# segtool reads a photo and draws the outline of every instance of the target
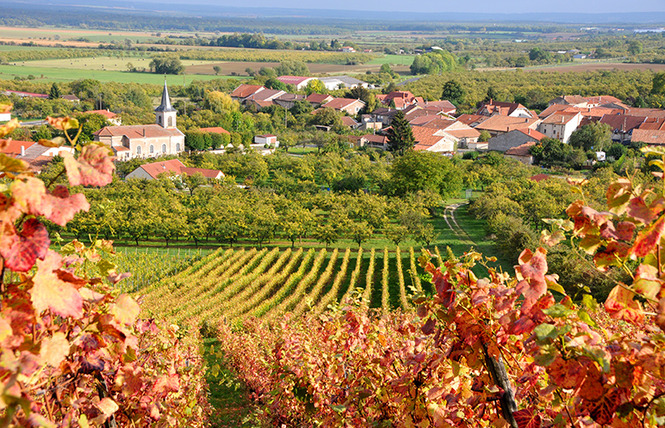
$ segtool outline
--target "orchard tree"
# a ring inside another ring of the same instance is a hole
[[[184,71],[184,67],[181,62],[179,57],[176,55],[161,55],[159,56],[155,56],[149,64],[150,70],[156,74],[182,74]]]
[[[612,142],[611,138],[612,128],[607,124],[599,122],[593,122],[579,128],[572,133],[569,139],[569,144],[575,148],[580,148],[586,151],[592,150],[596,151],[600,151],[604,150],[610,146]]]
[[[405,155],[403,154],[414,147],[415,143],[415,139],[410,124],[405,117],[404,113],[400,110],[395,115],[391,123],[391,127],[388,133],[388,150],[398,156]]]
[[[307,95],[311,95],[312,93],[323,94],[327,93],[326,87],[325,86],[321,80],[317,79],[313,79],[309,81],[308,82],[305,88],[305,91]]]
[[[441,96],[442,99],[447,100],[454,104],[456,106],[458,106],[464,102],[465,98],[465,90],[459,82],[455,80],[451,80],[444,83],[443,90]]]

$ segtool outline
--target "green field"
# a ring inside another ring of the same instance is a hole
[[[81,70],[106,71],[127,71],[127,64],[130,63],[136,68],[140,69],[142,68],[149,69],[152,58],[149,56],[133,56],[121,57],[99,56],[101,57],[55,59],[32,61],[27,61],[14,65],[27,66],[33,66],[38,65],[39,67],[60,69]],[[210,63],[210,61],[182,60],[181,63],[185,67]]]
[[[376,64],[383,65],[381,64],[401,65],[405,65],[410,66],[413,62],[415,55],[384,55],[373,59],[366,64]]]
[[[123,71],[89,70],[81,69],[48,67],[42,66],[19,65],[15,66],[9,65],[0,65],[0,79],[28,78],[28,76],[32,76],[37,79],[45,81],[65,82],[83,79],[94,79],[105,82],[163,84],[164,80],[164,76],[159,74],[149,73],[132,73]],[[169,85],[176,85],[187,84],[194,80],[235,79],[245,79],[247,77],[203,75],[168,75],[166,78]],[[126,64],[127,60],[121,60]]]

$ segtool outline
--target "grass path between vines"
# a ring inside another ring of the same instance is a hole
[[[217,343],[218,339],[203,339],[202,351],[206,364],[206,380],[210,389],[209,401],[214,410],[210,420],[210,426],[216,428],[255,427],[259,423],[254,416],[255,404],[249,399],[247,390],[244,384],[240,381],[225,367],[223,356],[219,355]],[[215,367],[219,367],[216,374]]]

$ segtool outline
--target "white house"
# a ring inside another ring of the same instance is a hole
[[[567,144],[571,135],[580,125],[582,118],[582,114],[578,112],[573,113],[563,112],[556,112],[544,119],[538,126],[538,131],[550,138],[557,139]]]
[[[256,135],[254,138],[254,144],[255,144],[263,146],[267,145],[271,145],[274,147],[278,147],[279,142],[277,140],[277,136],[270,134],[266,134],[262,135]]]

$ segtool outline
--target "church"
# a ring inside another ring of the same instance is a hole
[[[184,134],[176,128],[177,111],[171,104],[166,83],[165,81],[161,100],[161,104],[155,109],[156,123],[148,125],[106,126],[94,134],[94,140],[107,144],[112,148],[117,160],[123,161],[135,158],[148,158],[181,153],[184,149]]]

